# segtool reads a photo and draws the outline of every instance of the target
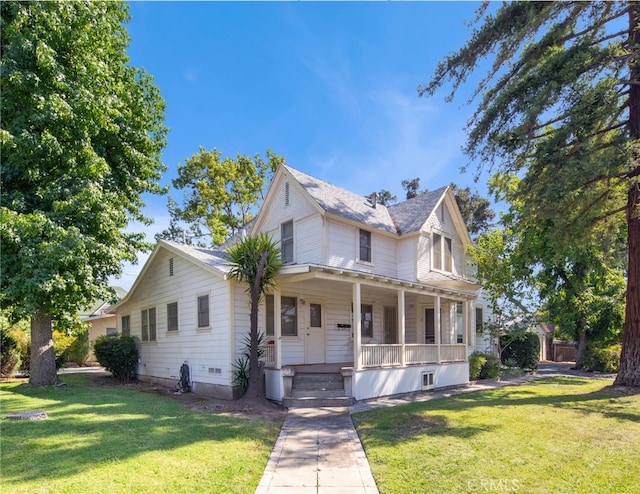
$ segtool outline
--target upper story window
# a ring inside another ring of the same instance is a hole
[[[281,224],[281,255],[283,263],[293,263],[294,240],[293,235],[293,219]]]
[[[156,310],[154,306],[153,308],[143,309],[141,312],[141,331],[142,341],[156,341]]]
[[[435,233],[433,235],[433,269],[443,270],[451,273],[453,269],[452,254],[452,239]]]
[[[359,260],[366,262],[372,262],[372,239],[371,232],[363,230],[359,230]]]

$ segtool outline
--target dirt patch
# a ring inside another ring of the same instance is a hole
[[[403,426],[396,428],[396,431],[399,436],[404,438],[426,433],[436,429],[444,427],[447,425],[447,421],[444,417],[418,413],[414,413],[410,415],[410,420],[402,420]]]
[[[245,398],[241,400],[224,400],[196,394],[191,392],[183,393],[171,388],[156,384],[134,381],[127,383],[121,383],[107,373],[89,374],[90,381],[96,386],[117,387],[136,390],[141,392],[154,393],[178,401],[190,410],[197,413],[210,413],[245,418],[254,418],[272,421],[283,422],[287,412],[286,408],[267,400],[249,400]]]

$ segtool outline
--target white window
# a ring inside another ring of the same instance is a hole
[[[281,296],[281,332],[282,336],[298,336],[297,323],[297,300],[295,297]],[[266,295],[266,336],[274,336],[275,332],[275,320],[274,297],[273,295]]]
[[[126,315],[121,317],[121,325],[122,335],[125,336],[130,336],[130,315]]]
[[[167,304],[167,331],[178,331],[178,302],[174,302]]]
[[[142,341],[156,341],[156,310],[154,306],[153,308],[143,309],[141,312],[141,331]]]
[[[452,272],[452,239],[435,233],[433,235],[433,268],[439,270],[443,270],[448,272]]]
[[[209,309],[209,295],[204,295],[197,298],[197,314],[198,328],[205,328],[210,326]]]
[[[368,304],[361,304],[361,337],[373,337],[373,312],[372,305]]]
[[[359,260],[366,262],[372,262],[372,241],[371,232],[363,230],[359,230]]]
[[[293,220],[291,220],[281,224],[281,254],[283,263],[293,263],[294,259],[294,254],[293,256],[294,248]]]

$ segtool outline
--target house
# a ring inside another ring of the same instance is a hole
[[[95,356],[93,350],[93,346],[97,338],[104,335],[113,334],[117,332],[116,315],[108,311],[112,304],[104,300],[97,300],[91,306],[81,310],[79,314],[80,320],[86,324],[88,328],[88,336],[90,352],[87,362],[95,362]],[[122,287],[112,287],[118,300],[122,299],[127,293]]]
[[[444,187],[389,207],[377,203],[375,194],[366,198],[284,165],[276,171],[262,207],[244,234],[266,233],[279,242],[284,264],[277,278],[277,286],[263,299],[260,312],[260,330],[265,332],[267,343],[263,348],[267,397],[280,402],[291,396],[292,377],[314,367],[330,367],[340,374],[345,395],[357,400],[468,383],[468,356],[475,348],[475,321],[479,288],[465,250],[471,241],[451,191]],[[188,363],[194,391],[229,398],[238,396],[233,384],[234,363],[244,351],[249,325],[249,309],[246,288],[228,277],[230,268],[223,249],[216,251],[160,240],[128,294],[114,307],[119,331],[140,338],[139,379],[175,385],[182,363]]]

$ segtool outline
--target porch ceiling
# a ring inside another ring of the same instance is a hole
[[[294,283],[312,280],[324,280],[351,284],[358,282],[366,285],[398,291],[402,289],[407,292],[425,295],[440,295],[468,299],[477,299],[477,290],[481,287],[470,280],[460,279],[443,279],[428,283],[413,282],[355,270],[310,264],[284,266],[281,270],[279,275],[288,283]]]

